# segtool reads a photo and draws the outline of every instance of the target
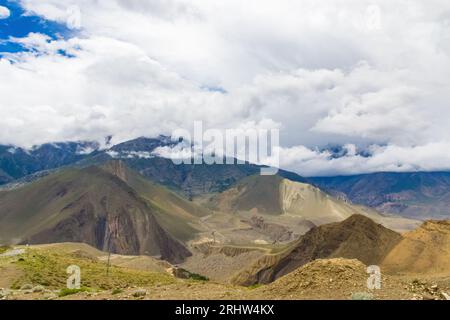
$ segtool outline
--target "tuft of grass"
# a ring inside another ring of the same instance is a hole
[[[194,273],[190,273],[189,276],[190,279],[197,281],[209,281],[209,278],[206,277],[202,275]]]
[[[373,294],[366,292],[356,292],[351,295],[352,300],[374,300],[374,298]]]
[[[94,261],[87,259],[76,257],[66,253],[53,250],[30,249],[22,256],[23,260],[12,261],[22,272],[20,277],[14,281],[14,286],[19,287],[27,283],[31,283],[44,286],[50,289],[58,289],[66,286],[67,279],[69,276],[66,271],[68,266],[73,265],[79,266],[81,271],[81,283],[84,287],[91,288],[95,290],[106,290],[136,286],[140,287],[151,286],[158,284],[170,284],[178,281],[170,275],[162,273],[130,269],[111,265],[108,277],[106,274],[106,262]]]
[[[82,292],[86,292],[90,291],[90,289],[85,287],[83,287],[79,289],[71,289],[65,288],[60,290],[59,295],[59,297],[64,297],[70,295],[76,294]]]
[[[115,288],[114,290],[113,288],[112,295],[114,295],[119,294],[123,292],[123,290],[121,289]]]
[[[251,290],[256,289],[262,286],[261,284],[254,284],[250,286],[248,286],[248,290],[249,289]]]
[[[2,245],[4,246],[0,246],[0,254],[2,254],[7,251],[11,249],[11,248],[10,246],[6,246]]]

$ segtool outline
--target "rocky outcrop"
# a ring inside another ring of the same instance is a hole
[[[260,216],[252,216],[248,222],[251,226],[259,231],[263,234],[268,235],[272,241],[277,242],[288,242],[294,239],[293,231],[286,227],[278,224],[266,222],[264,218]]]

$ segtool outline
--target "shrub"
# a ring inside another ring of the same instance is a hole
[[[59,295],[59,297],[62,297],[75,294],[82,292],[86,292],[90,290],[89,289],[85,287],[83,287],[79,289],[71,289],[65,288],[60,290]]]
[[[197,281],[209,281],[209,278],[206,277],[199,274],[194,273],[190,273],[189,276],[190,279]]]
[[[123,290],[121,289],[116,289],[118,288],[114,289],[113,288],[112,295],[114,295],[119,294],[123,292]]]

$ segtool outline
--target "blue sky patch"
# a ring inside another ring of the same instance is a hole
[[[10,11],[10,16],[5,19],[0,19],[0,57],[2,52],[13,53],[28,50],[19,44],[8,41],[9,37],[17,37],[15,38],[25,37],[30,33],[39,33],[44,34],[53,39],[58,39],[62,38],[67,39],[75,35],[75,31],[70,29],[64,24],[59,23],[47,20],[41,17],[33,15],[26,15],[24,10],[17,1],[5,0],[0,0],[0,6],[7,7]]]
[[[205,85],[201,87],[201,89],[212,92],[218,92],[224,94],[229,93],[224,88],[217,86],[209,86]]]

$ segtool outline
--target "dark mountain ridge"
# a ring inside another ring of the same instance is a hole
[[[169,159],[158,156],[154,151],[159,147],[169,147],[175,144],[169,137],[161,136],[154,138],[141,137],[115,145],[101,150],[96,142],[80,142],[50,143],[27,150],[8,145],[0,147],[0,185],[10,184],[20,186],[40,178],[53,170],[68,166],[85,167],[104,164],[111,160],[120,159],[129,167],[148,179],[161,184],[191,199],[211,193],[222,192],[242,179],[259,173],[261,166],[253,164],[215,165],[196,165],[186,164],[176,165]],[[447,219],[450,215],[450,172],[377,173],[349,176],[304,178],[292,172],[280,170],[277,175],[293,181],[310,183],[342,200],[370,207],[380,212],[396,214],[415,219]]]
[[[20,149],[15,154],[7,151],[14,147],[4,146],[0,151],[0,185],[28,176],[42,170],[52,169],[64,166],[87,167],[93,165],[102,165],[112,160],[117,159],[124,161],[126,165],[150,180],[160,183],[190,198],[208,193],[220,192],[245,177],[259,173],[261,166],[249,163],[229,165],[185,164],[176,165],[172,160],[158,156],[154,151],[159,147],[169,147],[177,144],[166,136],[160,136],[156,138],[142,137],[121,143],[104,150],[91,148],[91,154],[81,154],[79,150],[83,150],[94,143],[66,143],[67,147],[60,146],[54,147],[58,144],[50,144],[36,147],[34,152]],[[292,180],[304,182],[304,178],[294,173],[282,170],[278,174]]]
[[[37,172],[56,168],[71,164],[86,158],[90,154],[98,149],[99,145],[94,142],[65,142],[61,143],[49,143],[34,147],[28,150],[10,145],[0,145],[0,184],[4,184]]]
[[[431,218],[440,218],[447,219],[450,215],[450,172],[427,172],[397,173],[382,172],[378,173],[350,176],[325,177],[309,178],[312,183],[322,189],[332,194],[339,195],[343,195],[353,203],[365,205],[374,208],[379,211],[399,214],[403,216],[422,219],[423,220]]]

